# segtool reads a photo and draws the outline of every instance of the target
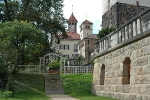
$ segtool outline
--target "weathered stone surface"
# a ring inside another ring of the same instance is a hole
[[[142,100],[150,100],[150,96],[148,95],[142,95]]]
[[[138,75],[137,77],[136,75],[135,84],[145,84],[150,83],[150,75],[146,75],[142,76],[143,75]]]
[[[134,93],[140,93],[141,87],[140,85],[132,85],[131,87],[131,91],[129,92]]]
[[[130,76],[131,75],[132,76],[138,75],[142,75],[142,71],[143,67],[141,66],[136,66],[138,67],[131,68]]]
[[[142,75],[146,74],[150,74],[150,65],[147,65],[143,66],[143,68],[141,70]]]
[[[100,60],[94,65],[93,82],[93,91],[95,91],[97,95],[102,96],[106,96],[119,99],[120,100],[150,100],[150,37],[146,37],[142,39],[126,46],[111,52],[105,55],[98,58],[96,58]],[[105,78],[104,78],[100,80],[101,70],[102,65],[105,65]],[[129,58],[131,62],[126,63],[124,62],[127,57]],[[103,81],[104,79],[104,84],[102,85],[100,85],[100,81]],[[129,67],[127,69],[127,66],[131,66]]]

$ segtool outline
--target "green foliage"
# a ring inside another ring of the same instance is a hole
[[[99,31],[99,33],[97,35],[99,39],[103,38],[104,37],[116,29],[112,27],[108,28],[110,27],[107,27]]]
[[[23,21],[20,22],[16,20],[12,22],[0,23],[0,49],[1,47],[0,51],[1,57],[5,60],[7,65],[12,66],[20,64],[23,64],[31,62],[37,63],[38,59],[39,61],[39,56],[43,56],[44,55],[43,52],[47,47],[45,47],[45,44],[48,43],[48,40],[46,35],[35,27],[32,23],[27,23],[29,22]]]
[[[10,74],[6,87],[6,91],[11,91],[12,95],[14,94],[13,83],[12,82],[12,78]]]
[[[62,75],[63,84],[65,92],[65,93],[70,94],[86,93],[91,93],[92,85],[92,74],[72,74],[68,75]]]
[[[61,75],[63,83],[63,86],[66,94],[70,95],[79,99],[80,100],[115,100],[117,99],[113,99],[105,97],[96,96],[92,94],[91,95],[92,87],[92,82],[93,74],[64,74],[66,75]]]
[[[82,56],[80,54],[77,59],[78,66],[79,65],[83,64],[82,63]]]
[[[63,4],[63,0],[42,0],[44,1],[38,0],[9,0],[9,1],[10,2],[0,3],[0,22],[13,21],[15,19],[19,20],[20,21],[25,21],[32,22],[35,26],[43,31],[47,34],[51,34],[52,37],[55,34],[62,33],[64,37],[67,37],[65,30],[65,23],[66,21],[64,17],[63,16],[63,10],[62,12]],[[4,0],[4,1],[8,1],[8,0]]]
[[[16,74],[13,76],[13,80],[12,84],[13,82],[14,91],[15,93],[13,97],[8,99],[9,100],[49,100],[49,99],[44,92],[45,92],[45,76],[41,74],[42,75],[37,74],[39,75],[33,74]],[[0,100],[4,100],[3,97],[0,97]],[[0,95],[2,93],[1,91]]]
[[[50,68],[60,68],[60,60],[54,60],[54,61],[49,63],[48,66]]]
[[[3,92],[0,91],[0,98],[4,98],[6,100],[9,98],[11,98],[13,93],[11,91],[7,91]]]
[[[39,91],[44,92],[45,90],[44,85],[45,87],[45,79],[44,75],[40,74],[42,75],[36,74],[15,74],[13,77],[14,80],[15,78],[14,85],[14,91],[27,91],[25,90],[30,91],[26,89],[30,89],[28,88],[31,87],[37,89]],[[26,85],[23,85],[24,84]]]

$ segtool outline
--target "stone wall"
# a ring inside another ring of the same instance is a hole
[[[105,13],[102,17],[102,28],[105,28],[109,26],[116,28],[117,28],[122,25],[133,17],[137,15],[148,8],[148,7],[133,5],[121,3],[118,2],[114,4],[110,9],[110,10]]]
[[[138,41],[111,52],[100,57],[95,59],[94,64],[93,83],[93,87],[92,91],[94,95],[95,94],[99,96],[105,96],[113,98],[116,98],[120,100],[150,100],[150,37],[146,37]],[[104,71],[105,69],[105,73]],[[103,83],[104,81],[104,85]]]

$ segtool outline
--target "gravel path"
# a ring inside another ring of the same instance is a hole
[[[80,100],[75,98],[74,98],[64,94],[56,94],[52,95],[48,95],[51,99],[52,100]]]

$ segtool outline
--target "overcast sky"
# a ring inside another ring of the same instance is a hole
[[[78,21],[78,24],[77,31],[80,35],[79,28],[79,27],[84,20],[86,20],[86,12],[87,14],[87,20],[91,21],[92,23],[93,21],[93,33],[96,34],[97,34],[100,29],[101,29],[100,27],[102,20],[102,0],[64,0],[64,9],[63,7],[64,17],[67,19],[69,19],[70,15],[71,17],[72,11],[72,4],[73,6],[73,13],[74,15]]]

